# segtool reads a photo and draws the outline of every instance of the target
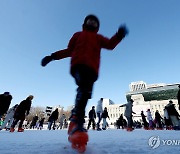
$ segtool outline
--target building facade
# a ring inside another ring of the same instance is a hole
[[[155,84],[148,84],[142,81],[137,81],[139,82],[132,82],[129,86],[130,91],[126,93],[126,97],[128,102],[131,98],[132,99],[134,100],[133,107],[133,111],[137,114],[133,114],[133,120],[136,120],[141,121],[141,111],[144,111],[145,116],[146,114],[147,109],[150,109],[151,112],[153,117],[154,118],[156,110],[158,110],[161,116],[164,118],[164,108],[169,102],[169,100],[172,100],[175,105],[177,111],[180,113],[178,109],[178,104],[177,97],[178,87],[179,83],[175,84],[167,84],[163,83]],[[116,104],[111,100],[108,98],[103,98],[103,110],[105,106],[106,107],[110,118],[110,120],[107,119],[109,123],[114,124],[116,121],[120,116],[122,113],[124,116],[125,107],[118,107],[121,105],[127,103],[127,102],[120,104]]]
[[[161,116],[164,117],[164,107],[168,104],[171,99],[175,105],[177,111],[179,112],[178,107],[177,95],[178,91],[178,87],[179,83],[173,84],[167,84],[163,83],[155,84],[151,84],[149,85],[142,81],[137,81],[139,82],[134,82],[129,85],[130,89],[130,91],[126,93],[126,95],[127,101],[131,99],[135,100],[134,101],[133,106],[133,111],[138,114],[136,114],[134,115],[134,119],[137,120],[141,120],[141,114],[140,116],[141,111],[144,111],[145,116],[146,114],[147,109],[150,109],[151,112],[154,119],[155,111],[158,110]]]

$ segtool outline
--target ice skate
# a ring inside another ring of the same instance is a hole
[[[149,128],[148,127],[144,127],[145,130],[149,130]]]
[[[101,131],[102,129],[101,128],[97,128],[97,131]]]
[[[24,132],[24,129],[22,128],[18,128],[18,132]]]
[[[127,130],[128,131],[130,132],[134,130],[133,128],[128,127]]]
[[[87,143],[88,141],[88,137],[87,130],[83,128],[83,125],[82,124],[78,124],[78,121],[76,117],[74,115],[71,119],[71,120],[68,131],[69,138],[68,136],[68,141],[72,143],[72,145],[71,145],[73,149],[75,149],[80,153],[81,153],[85,152]]]
[[[11,127],[10,130],[10,132],[14,132],[15,130],[15,129]]]

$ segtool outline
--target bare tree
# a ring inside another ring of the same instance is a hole
[[[31,107],[31,109],[29,115],[25,118],[29,121],[32,121],[33,117],[37,115],[39,118],[40,119],[46,116],[44,110],[45,112],[45,108],[43,107]]]

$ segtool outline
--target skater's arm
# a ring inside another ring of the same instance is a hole
[[[104,48],[111,50],[112,50],[116,47],[119,42],[121,42],[121,41],[128,33],[128,31],[125,25],[121,26],[120,26],[117,33],[109,39],[105,37],[102,36],[101,41],[101,47]]]
[[[31,102],[28,102],[27,105],[26,115],[28,115],[31,107]]]
[[[77,34],[76,32],[70,40],[67,48],[68,49],[59,50],[53,53],[49,56],[44,57],[41,62],[41,65],[44,67],[45,66],[50,62],[54,60],[59,60],[64,58],[71,57],[71,54],[74,48],[75,44],[76,41],[80,33],[78,31]]]
[[[71,57],[71,54],[74,49],[76,42],[76,41],[79,36],[80,32],[78,32],[74,34],[70,40],[67,48],[68,49],[60,50],[52,54],[53,59],[55,60],[59,60],[64,58]]]
[[[125,104],[121,105],[118,107],[125,107],[127,105]]]

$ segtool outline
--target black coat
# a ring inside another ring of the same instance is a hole
[[[49,117],[49,121],[54,120],[52,121],[56,121],[58,119],[59,113],[57,108],[56,110],[52,112],[51,116]]]
[[[31,100],[27,99],[25,100],[23,100],[18,106],[15,112],[14,117],[16,119],[25,119],[25,114],[28,115],[31,107],[31,102],[32,104]]]
[[[38,118],[38,116],[34,116],[32,121],[31,124],[33,126],[35,126],[37,122]]]
[[[110,118],[109,117],[107,110],[104,110],[101,116],[103,118],[108,118],[106,117]]]
[[[147,122],[146,119],[146,115],[145,117],[144,113],[141,113],[142,120],[143,122]]]
[[[155,119],[159,121],[161,118],[162,120],[161,114],[160,116],[159,112],[155,112]]]
[[[0,94],[0,115],[2,115],[6,113],[9,108],[12,98],[12,96],[11,95],[5,96],[4,94]]]
[[[179,115],[176,109],[175,108],[174,104],[168,104],[166,107],[167,111],[169,115],[169,116],[173,115],[178,117]]]
[[[91,109],[89,112],[89,119],[93,119],[96,118],[96,114],[94,109]]]

